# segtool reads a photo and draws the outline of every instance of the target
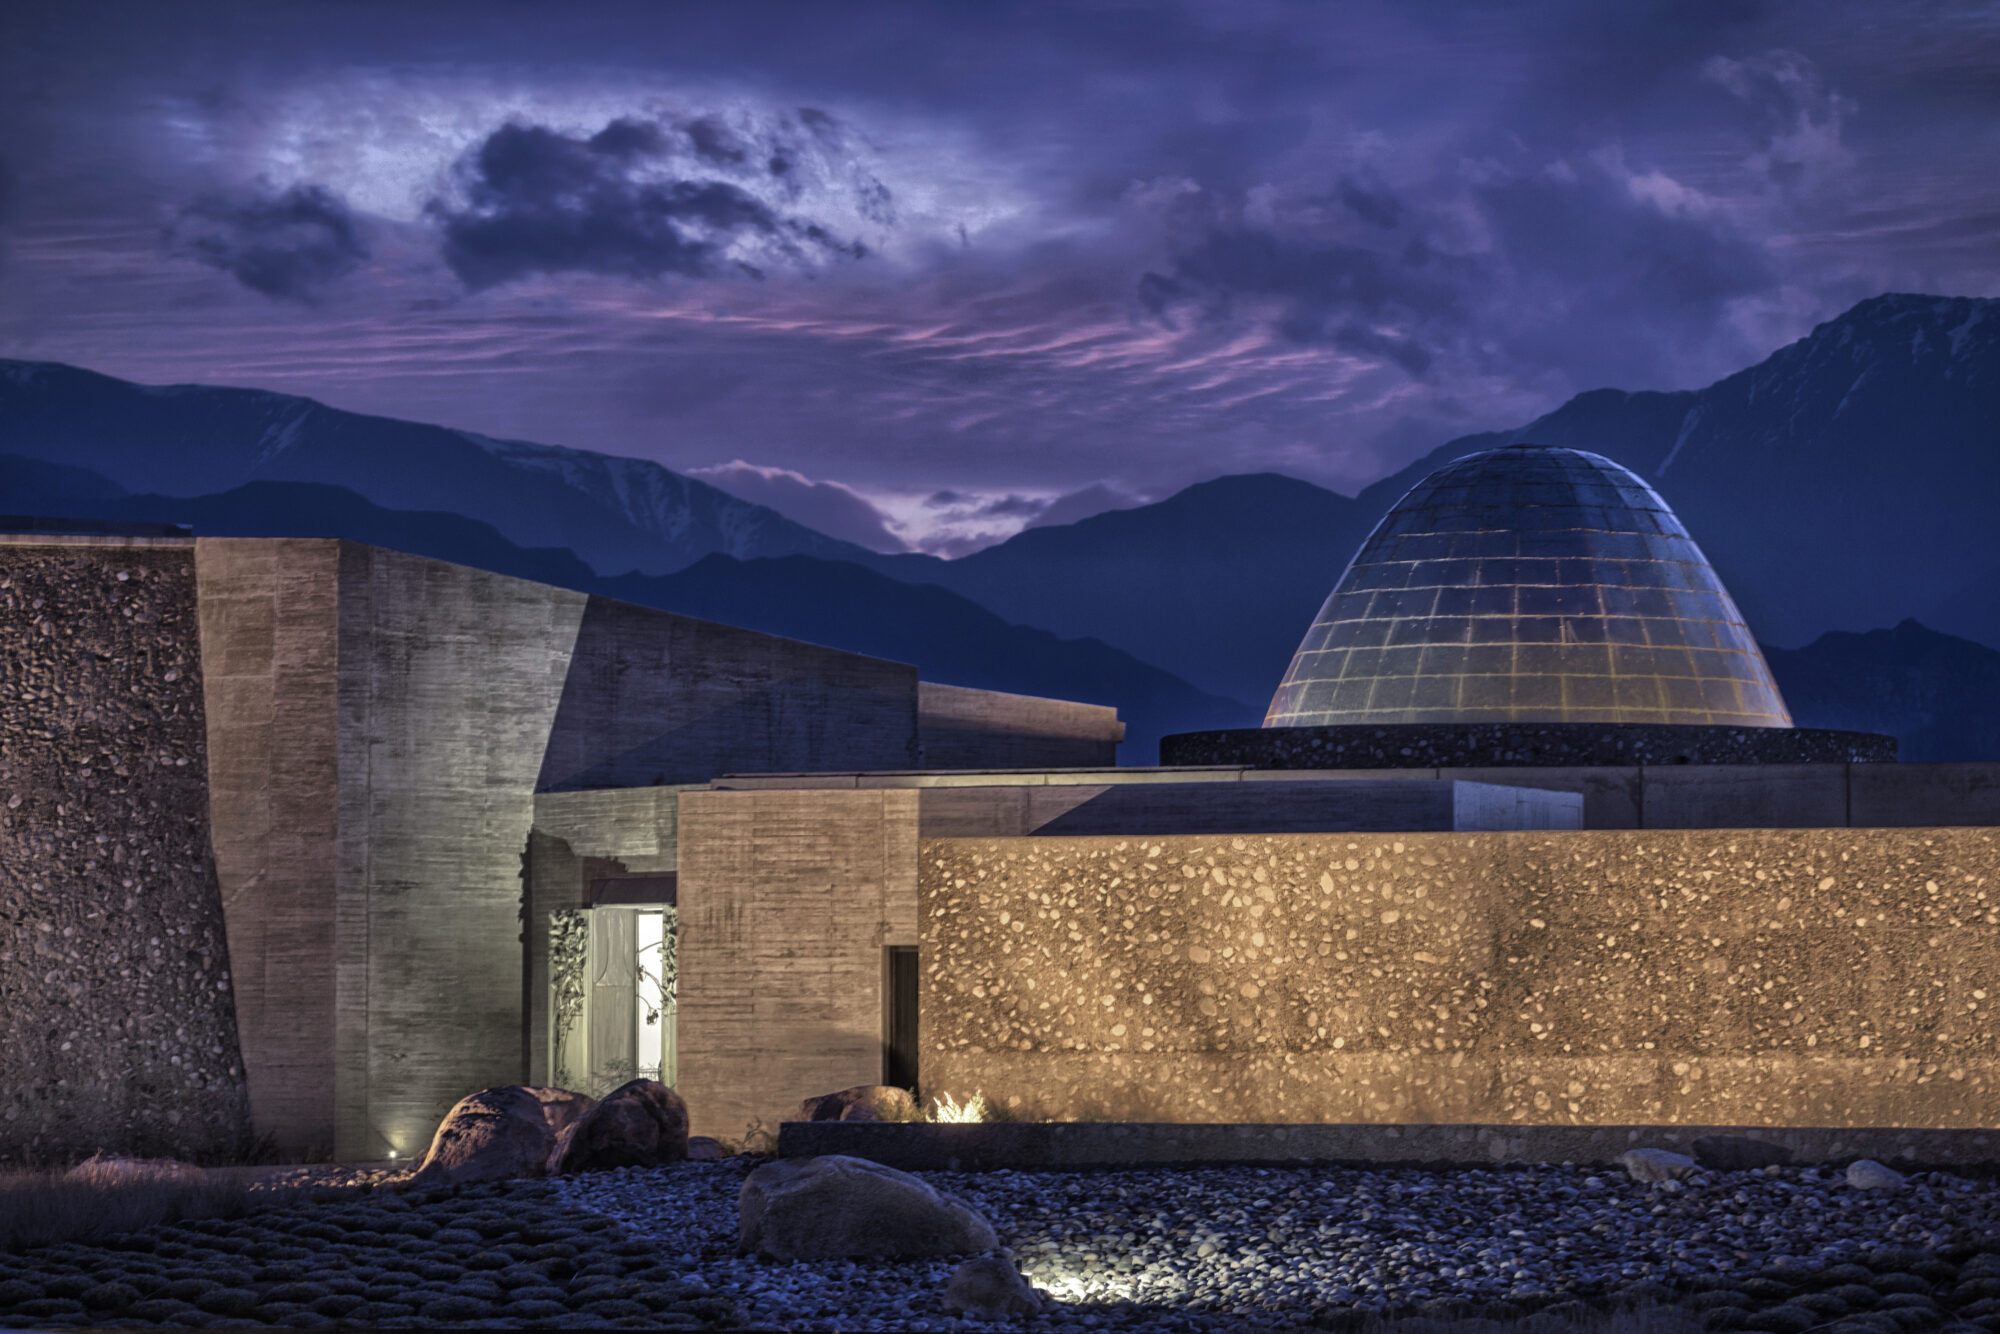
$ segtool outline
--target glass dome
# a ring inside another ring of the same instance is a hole
[[[1665,502],[1633,473],[1598,454],[1520,443],[1458,459],[1426,477],[1393,506],[1359,550],[1308,630],[1269,706],[1264,727],[1471,722],[1585,722],[1790,727],[1792,721],[1751,632],[1712,567]]]

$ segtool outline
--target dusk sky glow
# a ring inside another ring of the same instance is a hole
[[[660,461],[872,547],[953,552],[1228,473],[1276,470],[1350,493],[1455,435],[1519,424],[1585,388],[1693,388],[1752,363],[1860,299],[1886,290],[2000,296],[2000,8],[1885,0],[1299,4],[1262,0],[1138,4],[652,3],[125,3],[19,0],[0,8],[0,356],[63,361],[142,382],[232,384],[305,394],[337,406]]]

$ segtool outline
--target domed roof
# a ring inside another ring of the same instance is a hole
[[[1484,721],[1630,723],[1791,727],[1791,719],[1755,640],[1714,570],[1662,498],[1634,474],[1598,454],[1522,443],[1466,456],[1428,475],[1392,507],[1357,553],[1305,636],[1270,705],[1264,727]]]

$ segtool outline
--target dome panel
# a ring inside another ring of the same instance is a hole
[[[1269,708],[1264,727],[1473,722],[1655,723],[1789,728],[1792,721],[1752,634],[1706,558],[1660,496],[1634,474],[1600,455],[1524,443],[1459,458],[1419,482],[1393,507],[1362,546],[1308,630]]]

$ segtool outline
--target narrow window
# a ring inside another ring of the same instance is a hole
[[[916,1091],[918,1079],[918,951],[916,947],[888,947],[885,952],[885,1026],[883,1084]]]

